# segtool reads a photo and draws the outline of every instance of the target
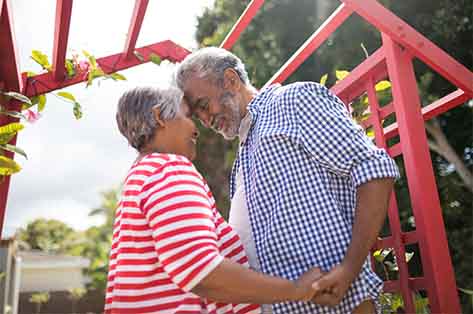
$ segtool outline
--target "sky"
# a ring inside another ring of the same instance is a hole
[[[17,146],[26,151],[29,160],[17,155],[15,159],[23,168],[21,172],[12,176],[2,238],[13,234],[15,230],[40,217],[61,220],[78,230],[83,230],[92,225],[101,223],[100,218],[87,216],[90,210],[99,206],[102,192],[119,186],[136,154],[119,132],[115,122],[115,112],[118,99],[124,91],[135,86],[160,86],[168,84],[174,65],[164,62],[159,66],[150,63],[119,72],[127,78],[125,82],[102,81],[99,86],[95,81],[92,87],[86,88],[84,82],[64,89],[73,94],[83,107],[83,119],[75,120],[72,111],[72,105],[51,94],[47,95],[47,103],[40,119],[32,124],[27,123],[18,136]],[[68,45],[68,55],[85,49],[97,58],[121,52],[124,46],[134,4],[133,0],[80,0],[73,3]],[[142,46],[169,39],[188,49],[193,49],[197,47],[194,37],[197,22],[196,18],[205,8],[213,4],[213,0],[201,0],[197,1],[181,0],[166,1],[150,0],[136,47]],[[33,49],[40,50],[51,58],[54,32],[55,0],[32,1],[28,0],[12,0],[13,22],[21,71],[41,72],[40,66],[29,58]]]

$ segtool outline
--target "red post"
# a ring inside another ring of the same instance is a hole
[[[353,11],[342,3],[331,15],[313,34],[291,57],[278,71],[265,85],[266,86],[276,83],[280,83],[284,81],[329,37],[351,14]]]
[[[70,24],[71,14],[73,2],[72,0],[57,0],[56,7],[55,30],[54,40],[53,57],[53,67],[54,79],[58,81],[64,80],[65,76],[65,60]]]
[[[389,76],[392,84],[392,91],[405,167],[413,211],[416,222],[417,233],[422,259],[422,264],[432,313],[460,313],[460,309],[453,269],[451,262],[438,194],[429,151],[415,75],[411,58],[402,47],[395,42],[386,34],[382,34],[383,44],[385,51]]]
[[[390,202],[388,210],[388,217],[392,241],[392,245],[398,266],[399,270],[399,286],[404,302],[404,308],[407,313],[415,312],[415,306],[412,297],[411,289],[409,287],[409,280],[408,266],[405,257],[405,249],[401,234],[401,227],[396,197],[394,190],[391,194]],[[366,88],[371,115],[372,124],[375,135],[375,141],[378,147],[387,149],[387,145],[382,126],[381,110],[378,101],[375,89],[375,80],[369,78],[365,84]]]
[[[0,0],[0,70],[0,81],[4,85],[2,86],[3,90],[20,92],[23,86],[17,60],[17,53],[13,28],[13,23],[11,11],[11,6],[8,0]],[[0,238],[2,233],[5,214],[10,181],[10,177],[5,177],[3,181],[0,184]],[[17,122],[18,119],[3,115],[0,115],[0,126],[8,124],[12,122]],[[17,109],[18,103],[14,104],[11,102],[10,104],[6,104],[9,109]],[[10,158],[13,158],[13,153],[7,151],[5,155]],[[16,142],[16,136],[9,143],[14,145]]]
[[[131,21],[130,24],[126,42],[124,52],[126,58],[130,58],[133,54],[136,44],[137,40],[144,18],[149,1],[150,0],[136,0]]]
[[[220,47],[225,49],[230,50],[238,39],[241,34],[246,28],[257,13],[262,5],[264,4],[264,0],[252,0],[240,17],[226,37],[221,44]]]

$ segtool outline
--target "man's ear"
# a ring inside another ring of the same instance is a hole
[[[228,90],[235,92],[239,91],[241,87],[241,81],[237,73],[234,69],[230,68],[227,68],[224,72],[224,82],[223,87]]]
[[[152,109],[152,113],[156,121],[158,126],[162,128],[165,127],[165,123],[162,119],[160,115],[160,111],[159,107],[155,106]]]

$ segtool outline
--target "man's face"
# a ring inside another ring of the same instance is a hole
[[[203,124],[206,128],[211,128],[222,135],[225,139],[230,140],[234,139],[238,134],[241,118],[240,105],[236,94],[221,87],[211,80],[203,78],[194,78],[189,79],[184,89],[184,95],[191,108],[193,115],[197,117]]]

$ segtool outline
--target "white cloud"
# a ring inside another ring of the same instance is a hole
[[[136,154],[118,132],[115,122],[115,107],[118,99],[125,89],[140,85],[162,85],[168,83],[173,65],[163,63],[163,65],[146,64],[120,72],[128,78],[127,82],[103,82],[86,89],[83,83],[65,89],[74,94],[83,107],[84,117],[78,121],[73,117],[71,105],[50,95],[42,118],[34,124],[28,124],[19,136],[17,145],[27,152],[28,160],[16,155],[16,159],[24,169],[12,177],[7,205],[4,236],[11,234],[15,229],[38,217],[55,218],[66,222],[75,228],[83,229],[99,221],[88,217],[89,211],[100,204],[100,192],[119,185]],[[79,50],[85,48],[98,57],[119,52],[123,49],[134,1],[104,1],[82,0],[74,2],[69,43],[68,47]],[[170,38],[188,49],[196,46],[193,40],[197,15],[207,6],[212,4],[214,0],[198,1],[150,1],[137,46],[149,44]],[[38,49],[51,56],[53,41],[55,1],[22,1],[12,1],[15,28],[22,71],[39,69],[29,58],[32,49]],[[113,14],[103,13],[112,10]]]

